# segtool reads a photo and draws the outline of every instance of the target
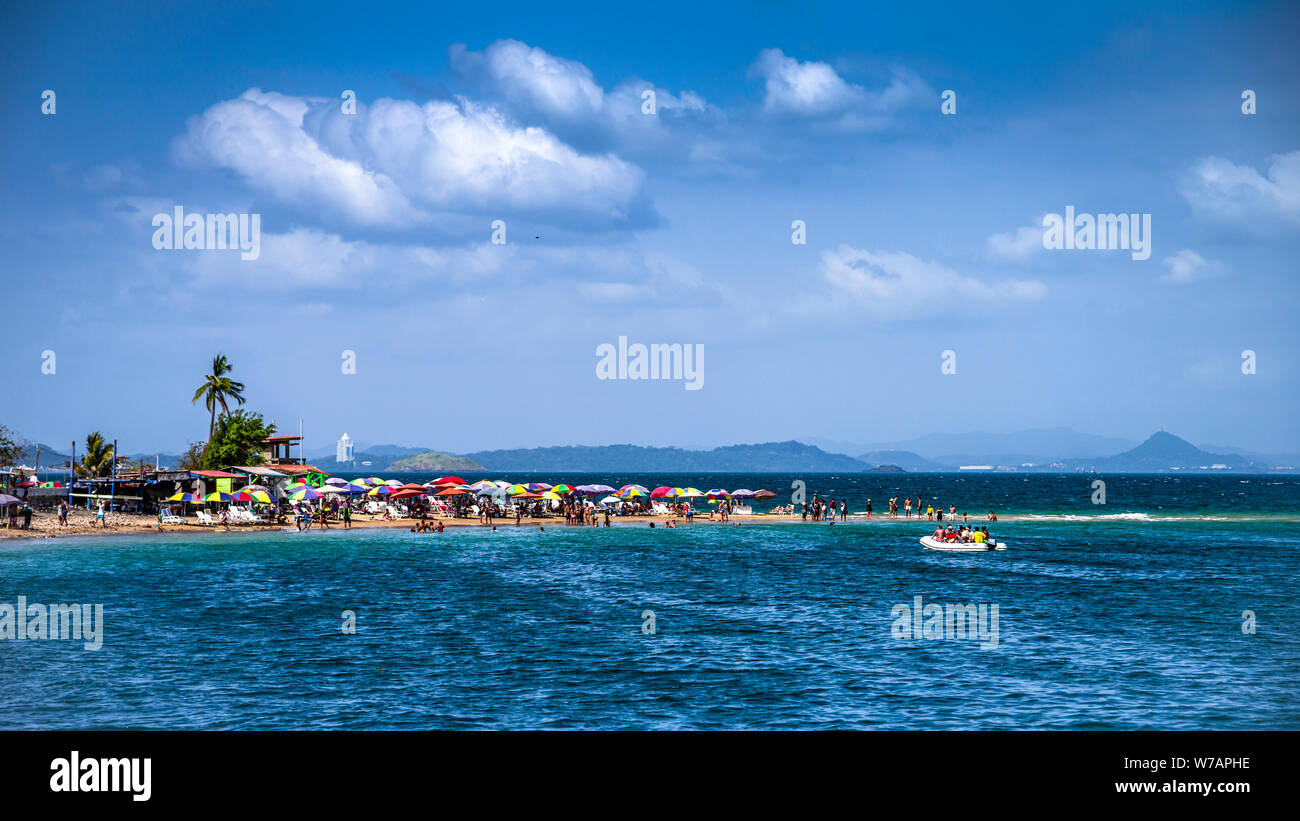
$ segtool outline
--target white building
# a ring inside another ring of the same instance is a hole
[[[336,462],[354,462],[354,446],[352,441],[346,431],[338,441],[336,449]]]

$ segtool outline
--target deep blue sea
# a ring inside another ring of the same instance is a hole
[[[848,498],[853,512],[870,496],[878,514],[896,492],[1002,517],[992,531],[1011,545],[1005,553],[947,554],[923,550],[916,540],[934,527],[899,521],[677,527],[545,528],[456,529],[422,536],[399,530],[161,535],[0,541],[0,602],[97,603],[104,605],[103,648],[91,651],[72,640],[0,640],[0,729],[91,728],[280,729],[1300,729],[1300,478],[1271,476],[1055,476],[930,474],[639,476],[550,476],[555,481],[769,488],[787,496],[796,477],[813,493]],[[898,607],[924,604],[998,606],[996,642],[947,634],[903,636]],[[1095,479],[1106,481],[1107,504],[1092,504]],[[343,633],[344,610],[355,612],[356,633]]]

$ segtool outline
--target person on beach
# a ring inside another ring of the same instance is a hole
[[[872,501],[869,497],[866,504],[866,511],[867,519],[871,521],[873,508]]]
[[[58,509],[58,517],[60,527],[67,525],[67,520],[69,509],[66,500],[60,502]]]
[[[351,508],[350,504],[344,507],[342,511],[342,521],[344,529],[351,529]]]
[[[23,522],[21,528],[21,529],[26,530],[30,529],[33,512],[33,510],[30,504],[24,503],[21,514]]]
[[[100,526],[106,528],[107,526],[105,504],[101,499],[98,504],[96,516]]]
[[[910,497],[905,497],[904,501],[904,505],[905,519],[910,519],[912,506]]]
[[[219,515],[219,521],[225,531],[230,531],[229,522],[229,512],[227,508],[221,508]]]
[[[987,521],[993,522],[997,522],[997,517],[993,511],[989,511]]]

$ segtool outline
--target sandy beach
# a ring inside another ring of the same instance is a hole
[[[0,538],[16,539],[182,532],[186,533],[227,532],[222,526],[201,525],[191,516],[184,525],[159,524],[156,516],[124,513],[109,514],[107,527],[100,527],[93,512],[74,508],[69,513],[67,525],[60,525],[54,512],[38,511],[34,513],[30,529],[0,527]],[[726,524],[718,519],[710,520],[707,515],[696,517],[690,526],[800,521],[799,515],[733,514]],[[351,529],[389,528],[409,530],[418,520],[409,518],[388,520],[363,514],[354,514]],[[659,528],[672,519],[681,527],[688,526],[683,517],[670,515],[641,515],[634,517],[613,517],[612,524],[617,527],[646,526],[653,521]],[[498,518],[491,526],[481,523],[477,517],[463,518],[431,517],[426,521],[441,521],[446,528],[517,527],[513,518]],[[262,531],[298,531],[294,524],[253,525],[230,524],[229,532]],[[523,518],[518,527],[580,527],[565,525],[562,516],[547,518]],[[342,524],[337,522],[329,524],[328,531],[345,530]],[[320,525],[313,525],[313,530],[319,529]]]

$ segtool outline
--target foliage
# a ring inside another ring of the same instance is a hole
[[[216,424],[216,407],[221,406],[223,418],[229,414],[228,399],[236,401],[241,406],[245,401],[243,394],[246,385],[225,376],[232,371],[232,366],[224,354],[218,354],[212,361],[212,373],[208,374],[195,392],[192,401],[196,405],[201,398],[205,401],[205,406],[210,412],[209,441],[212,441]]]
[[[191,442],[185,453],[176,464],[176,468],[180,470],[190,471],[203,469],[204,463],[203,459],[206,446],[206,442]]]
[[[219,469],[226,466],[259,464],[262,460],[260,453],[265,440],[275,433],[274,424],[267,424],[261,414],[238,410],[222,416],[218,421],[213,434],[203,452],[202,461],[205,469]]]
[[[77,476],[85,477],[98,477],[107,476],[112,473],[114,461],[114,450],[100,432],[96,431],[87,436],[85,444],[85,451],[81,461],[76,467]]]
[[[15,432],[0,424],[0,465],[12,466],[16,464],[29,443],[24,440]]]

